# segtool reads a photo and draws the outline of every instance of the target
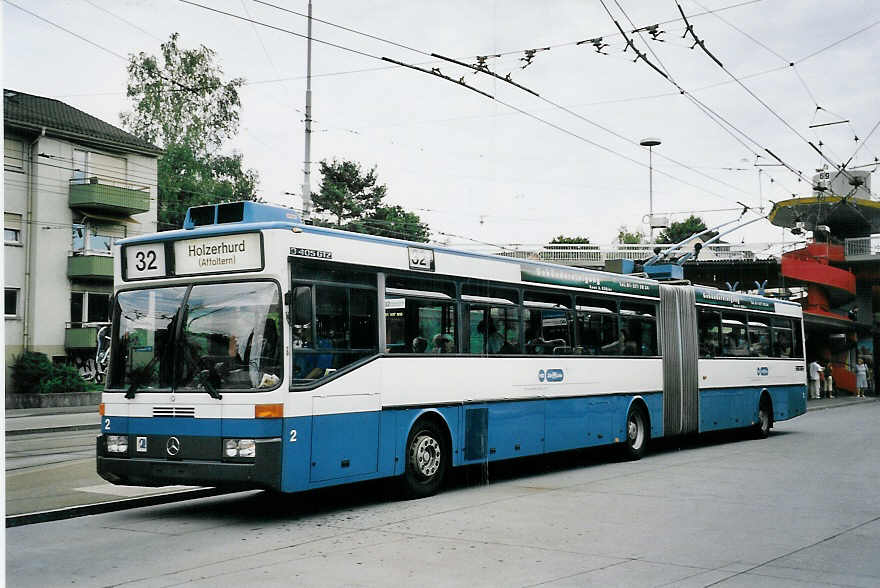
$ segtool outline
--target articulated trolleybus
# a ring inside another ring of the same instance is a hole
[[[805,365],[801,309],[797,304],[713,289],[474,253],[306,225],[289,209],[248,202],[191,208],[183,229],[122,240],[116,249],[111,358],[102,404],[102,434],[97,440],[97,470],[104,479],[120,484],[153,486],[178,484],[269,489],[290,492],[384,477],[398,477],[411,497],[436,493],[450,467],[616,443],[633,458],[641,457],[650,438],[747,427],[766,437],[774,422],[792,418],[806,411]]]

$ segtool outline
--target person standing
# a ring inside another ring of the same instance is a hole
[[[833,373],[832,362],[828,361],[824,369],[823,375],[824,377],[824,389],[826,398],[834,398],[833,391],[834,391],[833,382]]]
[[[823,369],[819,363],[814,359],[809,365],[808,370],[808,390],[810,399],[818,399],[820,396],[820,380]]]
[[[868,373],[867,366],[862,358],[860,356],[857,361],[856,370],[856,384],[858,393],[857,397],[865,397],[868,386]]]

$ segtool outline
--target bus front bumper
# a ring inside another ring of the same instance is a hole
[[[207,486],[226,488],[259,488],[280,490],[281,485],[281,439],[260,442],[256,459],[249,461],[204,460],[127,457],[108,456],[104,435],[97,438],[97,474],[112,484],[154,487],[172,485]]]

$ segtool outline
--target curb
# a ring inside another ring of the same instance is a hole
[[[63,520],[85,516],[108,513],[136,508],[160,505],[183,501],[211,497],[239,491],[214,488],[203,488],[195,490],[186,490],[169,493],[90,504],[17,515],[6,516],[6,528]]]
[[[846,407],[872,403],[880,401],[880,397],[868,397],[863,399],[841,399],[840,401],[831,403],[810,406],[808,402],[807,411],[825,410],[829,409]]]

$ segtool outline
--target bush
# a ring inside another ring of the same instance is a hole
[[[26,351],[15,358],[12,370],[13,391],[17,393],[36,393],[40,391],[40,382],[53,371],[53,366],[46,355],[42,353],[30,351]]]
[[[53,365],[45,354],[31,351],[27,351],[16,357],[12,369],[13,390],[17,393],[54,393],[81,392],[87,390],[87,383],[80,377],[77,369],[68,365]]]
[[[86,382],[80,377],[77,369],[69,365],[53,366],[51,373],[41,382],[40,388],[40,392],[45,394],[52,393],[81,392],[85,391],[87,387]]]

